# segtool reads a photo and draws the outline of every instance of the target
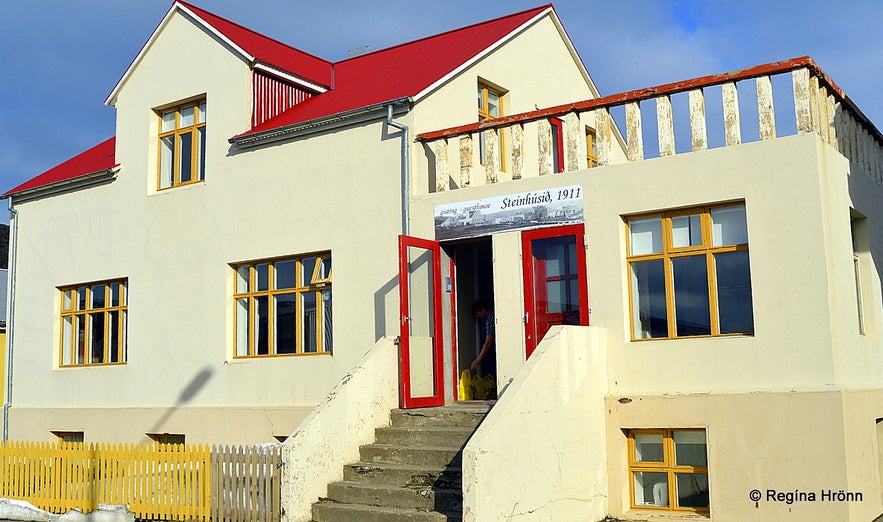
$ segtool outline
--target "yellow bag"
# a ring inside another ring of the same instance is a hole
[[[473,398],[481,400],[488,399],[493,394],[495,395],[496,389],[494,375],[488,374],[483,376],[477,375],[472,378],[472,386],[474,391]]]
[[[465,369],[461,374],[459,382],[459,400],[463,401],[468,400],[472,400],[474,397],[474,389],[472,383],[472,375],[470,369]]]

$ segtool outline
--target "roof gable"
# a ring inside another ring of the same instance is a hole
[[[23,183],[9,190],[3,194],[3,198],[35,189],[75,180],[93,174],[105,172],[114,168],[118,165],[115,158],[115,137],[111,137],[103,142],[83,152]]]
[[[168,22],[177,13],[183,13],[190,19],[226,43],[254,68],[266,71],[318,92],[323,92],[332,85],[332,63],[277,41],[185,2],[176,0],[163,19],[148,39],[108,96],[104,103],[112,104],[119,91]]]
[[[393,100],[410,97],[417,99],[439,84],[491,51],[525,28],[552,11],[551,5],[547,5],[428,37],[334,63],[335,85],[333,89],[294,107],[280,115],[253,128],[243,135],[258,133]]]

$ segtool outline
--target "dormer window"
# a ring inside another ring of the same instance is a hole
[[[205,100],[198,100],[159,111],[159,163],[158,190],[205,181],[205,146],[206,104]]]

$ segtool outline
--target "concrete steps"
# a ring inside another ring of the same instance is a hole
[[[463,403],[453,406],[407,410],[393,410],[390,415],[391,425],[376,430],[376,442],[360,447],[360,461],[344,467],[344,480],[328,485],[328,497],[313,505],[312,516],[315,522],[362,522],[447,521],[462,520],[462,478],[461,465],[462,449],[491,407],[488,403]]]

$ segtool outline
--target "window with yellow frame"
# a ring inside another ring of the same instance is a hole
[[[159,122],[158,181],[157,185],[159,190],[205,181],[206,103],[204,99],[190,102],[158,111]]]
[[[234,291],[234,331],[236,357],[253,357],[331,353],[333,345],[332,322],[331,252],[319,253],[244,263],[233,265],[235,282]]]
[[[630,496],[632,508],[675,511],[709,512],[709,492],[706,432],[701,429],[643,429],[627,431],[628,443]]]
[[[655,213],[627,218],[627,251],[632,331],[632,340],[753,334],[754,330],[746,216],[744,203],[725,204]]]
[[[125,363],[127,358],[126,339],[127,311],[127,279],[120,279],[69,286],[60,288],[61,298],[60,320],[61,324],[61,339],[60,366],[77,366],[119,364]]]
[[[478,121],[481,122],[490,119],[501,117],[505,115],[504,106],[504,92],[479,81],[478,88]],[[494,131],[497,135],[497,140],[498,146],[495,152],[494,156],[496,163],[500,170],[505,170],[504,157],[502,151],[505,147],[505,134],[503,130],[499,129]],[[487,163],[485,155],[485,147],[483,134],[479,134],[479,149],[480,163],[483,165]]]
[[[598,162],[597,149],[596,131],[590,127],[586,127],[586,134],[587,168],[591,168],[596,167]]]

